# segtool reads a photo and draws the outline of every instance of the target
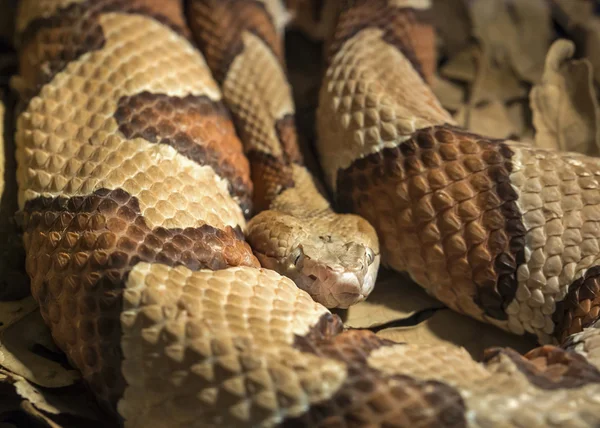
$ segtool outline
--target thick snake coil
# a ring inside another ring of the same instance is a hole
[[[368,241],[372,229],[357,216],[336,216],[318,193],[297,152],[292,106],[282,64],[278,2],[249,0],[191,1],[187,13],[198,45],[194,44],[179,0],[22,0],[17,21],[22,101],[16,132],[20,207],[24,216],[24,239],[32,292],[55,339],[104,406],[129,427],[260,426],[563,426],[592,426],[600,423],[600,330],[591,328],[597,317],[598,300],[595,261],[600,213],[596,161],[580,156],[537,151],[479,137],[455,128],[418,73],[426,74],[432,31],[398,0],[352,1],[338,17],[319,113],[321,163],[341,205],[366,217],[378,229],[384,263],[405,272],[453,308],[518,333],[534,331],[542,341],[566,337],[565,349],[547,345],[522,356],[509,349],[491,349],[478,364],[462,349],[392,343],[364,330],[343,330],[340,321],[289,279],[261,266],[243,237],[252,199],[262,213],[250,220],[264,241],[269,235],[259,216],[286,214],[312,226],[318,219],[344,219],[359,229],[361,241],[342,244],[361,262],[350,280],[352,301],[377,265],[378,241]],[[260,261],[278,267],[260,246],[260,238],[252,244]],[[318,231],[324,249],[338,231]],[[318,272],[339,268],[325,256]],[[312,260],[305,245],[299,257]]]

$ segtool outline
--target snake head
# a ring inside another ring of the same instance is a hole
[[[326,235],[311,239],[306,239],[301,243],[294,247],[287,257],[285,263],[280,272],[294,280],[298,287],[308,292],[314,300],[329,308],[346,308],[363,300],[370,294],[374,287],[380,262],[380,256],[369,247],[357,242],[345,242],[337,236]]]
[[[379,247],[377,236],[371,225],[360,217],[349,214],[332,214],[326,221],[317,219],[303,221],[280,212],[264,211],[253,218],[248,225],[247,238],[256,256],[264,268],[272,269],[294,281],[299,288],[305,291],[316,301],[329,308],[346,308],[365,299],[373,290],[380,262]]]

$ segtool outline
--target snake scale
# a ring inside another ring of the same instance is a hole
[[[331,26],[320,32],[327,36],[327,70],[323,80],[317,119],[319,159],[337,206],[348,214],[336,214],[304,165],[298,146],[290,87],[286,79],[282,39],[288,11],[276,0],[89,0],[21,0],[16,24],[20,69],[16,82],[21,98],[16,127],[19,196],[30,288],[56,341],[107,411],[126,427],[283,426],[527,427],[600,425],[600,332],[595,326],[599,315],[600,161],[580,155],[546,151],[475,135],[457,127],[428,87],[435,64],[434,33],[426,19],[425,0],[344,0],[337,2]],[[542,345],[523,356],[510,349],[491,348],[479,363],[461,349],[390,342],[366,330],[347,330],[326,307],[346,307],[368,296],[380,263],[406,273],[451,308],[517,334],[535,333]]]

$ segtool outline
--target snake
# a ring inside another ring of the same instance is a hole
[[[318,160],[324,172],[325,186],[306,168],[298,143],[294,106],[283,55],[284,28],[307,3],[264,0],[63,0],[22,0],[15,20],[20,72],[12,82],[19,95],[15,132],[19,210],[31,292],[56,343],[117,427],[301,426],[386,427],[598,426],[600,422],[600,338],[598,282],[599,160],[582,155],[536,149],[517,142],[490,139],[459,128],[429,89],[435,68],[435,32],[427,20],[426,0],[340,0],[329,9],[330,22],[314,28],[314,35],[325,38],[326,71],[323,77],[316,119]],[[369,297],[380,265],[405,273],[450,308],[513,333],[538,335],[540,346],[523,355],[509,348],[492,348],[477,362],[463,348],[393,342],[364,329],[348,329],[330,309],[347,307]]]

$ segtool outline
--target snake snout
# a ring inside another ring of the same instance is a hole
[[[337,302],[336,307],[343,308],[347,308],[365,299],[365,298],[370,292],[370,290],[366,290],[364,286],[366,284],[362,281],[352,272],[344,272],[336,276],[333,281],[331,293]]]
[[[328,257],[322,255],[320,262],[311,267],[311,273],[316,274],[310,277],[315,278],[311,287],[315,300],[330,308],[347,308],[366,299],[374,288],[380,261],[380,256],[364,245],[353,242],[338,246],[333,242],[327,253]]]

